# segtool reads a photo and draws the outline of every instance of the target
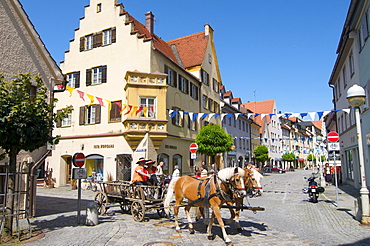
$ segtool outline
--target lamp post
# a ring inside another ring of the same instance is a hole
[[[366,96],[365,91],[361,86],[355,84],[347,90],[347,99],[350,105],[355,108],[355,115],[357,134],[358,143],[359,161],[360,168],[361,190],[360,188],[361,201],[362,215],[361,224],[370,224],[369,207],[369,191],[367,188],[366,179],[366,175],[365,171],[363,149],[361,124],[360,119],[359,107],[363,105],[365,101]]]

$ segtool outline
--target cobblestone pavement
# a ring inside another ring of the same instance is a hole
[[[238,233],[233,224],[226,227],[228,235],[235,245],[370,245],[370,227],[362,226],[355,219],[356,214],[355,202],[358,192],[346,185],[340,186],[338,206],[334,205],[336,199],[335,186],[327,186],[325,193],[321,194],[317,205],[309,202],[306,195],[301,192],[307,181],[302,177],[310,175],[310,171],[297,170],[283,174],[272,174],[265,176],[262,181],[264,192],[262,197],[246,200],[247,205],[263,207],[267,210],[255,213],[247,210],[242,212],[241,219],[242,232]],[[87,226],[83,225],[86,216],[86,206],[88,202],[92,201],[96,193],[90,191],[82,190],[81,226],[77,224],[77,191],[64,187],[55,189],[37,188],[37,210],[36,217],[31,219],[33,228],[44,232],[45,236],[37,241],[26,243],[26,245],[99,245],[133,246],[154,245],[177,245],[181,246],[194,245],[224,245],[220,228],[217,224],[213,226],[213,232],[216,236],[215,240],[209,241],[206,234],[206,227],[201,221],[194,223],[196,234],[190,234],[187,229],[187,225],[183,209],[179,215],[184,229],[182,233],[176,233],[173,219],[159,218],[155,211],[146,212],[148,219],[144,222],[135,222],[130,214],[122,214],[119,207],[110,208],[107,212],[113,214],[99,217],[99,224],[95,226]],[[229,218],[230,214],[227,209],[222,209],[223,218]]]

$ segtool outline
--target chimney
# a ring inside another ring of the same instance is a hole
[[[205,35],[206,37],[212,35],[213,34],[213,30],[211,26],[208,24],[207,24],[203,27],[205,27]]]
[[[148,12],[145,14],[146,18],[146,27],[148,31],[152,34],[154,33],[154,16],[150,10],[149,12]]]

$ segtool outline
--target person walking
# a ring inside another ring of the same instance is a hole
[[[331,185],[332,183],[332,171],[328,163],[326,163],[324,168],[324,172],[323,174],[325,178],[325,183],[326,181],[327,185]]]
[[[174,168],[173,175],[172,173],[172,178],[176,177],[180,177],[180,173],[178,165],[175,165]]]

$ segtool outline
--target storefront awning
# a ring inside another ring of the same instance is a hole
[[[303,162],[304,161],[306,160],[303,158],[299,158],[298,160]]]
[[[87,156],[86,159],[103,159],[104,157],[100,155],[96,154],[92,154],[92,155]]]

